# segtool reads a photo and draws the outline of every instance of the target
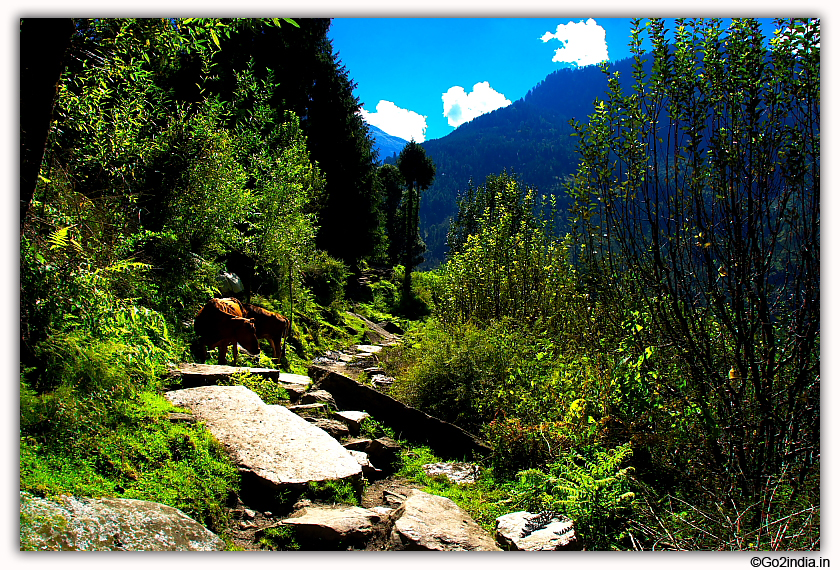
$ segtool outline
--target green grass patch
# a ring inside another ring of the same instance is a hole
[[[62,415],[55,424],[45,423],[39,414],[54,409],[52,394],[37,395],[27,392],[28,414],[21,419],[20,460],[20,488],[39,496],[53,497],[61,494],[91,497],[124,497],[160,502],[179,509],[217,533],[224,531],[226,524],[224,504],[230,493],[237,491],[239,476],[218,442],[199,424],[174,423],[165,418],[166,412],[178,410],[159,395],[146,392],[133,399],[113,402],[113,409],[104,413],[88,398],[74,398],[72,393],[66,393]]]

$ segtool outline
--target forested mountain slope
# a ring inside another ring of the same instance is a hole
[[[577,164],[576,143],[569,120],[584,121],[591,112],[596,98],[604,96],[607,86],[607,77],[597,65],[582,68],[558,70],[549,75],[524,97],[509,106],[481,116],[463,125],[447,136],[421,144],[435,163],[437,171],[435,182],[422,196],[420,213],[421,233],[427,247],[424,268],[431,268],[444,261],[446,253],[446,238],[450,219],[456,211],[458,194],[465,191],[471,180],[477,185],[482,184],[488,175],[506,170],[513,173],[527,185],[538,187],[541,194],[554,194],[558,196],[561,209],[568,205],[562,187],[564,179],[575,171]],[[610,67],[610,73],[618,71],[622,80],[631,78],[632,59],[618,61]]]

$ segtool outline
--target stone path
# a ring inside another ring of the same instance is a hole
[[[307,376],[282,373],[278,370],[210,365],[184,364],[172,372],[182,388],[165,393],[167,399],[191,414],[171,414],[172,421],[201,421],[226,450],[242,475],[237,504],[230,507],[231,527],[227,530],[235,545],[244,550],[261,550],[260,540],[271,528],[291,527],[303,549],[428,550],[500,550],[496,540],[510,549],[525,548],[526,543],[488,534],[451,500],[424,493],[405,480],[392,475],[399,455],[399,444],[387,437],[370,440],[358,437],[361,421],[370,415],[411,441],[427,444],[443,455],[486,454],[490,449],[466,431],[397,402],[382,391],[354,381],[364,370],[385,392],[390,381],[379,369],[377,355],[384,347],[399,342],[399,336],[359,315],[352,315],[365,323],[367,343],[317,358]],[[293,500],[312,482],[346,481],[358,487],[366,477],[370,482],[360,508],[348,505],[317,505],[303,498],[292,504],[282,504],[283,491],[292,491]],[[220,380],[243,371],[273,379],[289,393],[292,400],[288,406],[265,404],[256,393],[241,385],[216,385]],[[479,472],[469,464],[430,465],[428,472],[445,475],[455,482],[470,484]],[[566,524],[562,542],[567,549],[574,530]],[[546,549],[553,549],[561,540],[555,537]],[[219,548],[217,541],[204,548]]]

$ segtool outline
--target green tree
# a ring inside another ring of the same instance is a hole
[[[404,183],[402,175],[397,167],[391,164],[383,164],[377,172],[381,187],[381,193],[380,206],[384,220],[385,231],[388,243],[388,260],[393,266],[402,262],[401,253],[405,237],[404,218],[399,215],[399,211],[404,192]]]
[[[819,314],[820,52],[819,20],[777,20],[778,31],[769,42],[754,19],[737,19],[724,31],[719,20],[677,20],[673,44],[667,43],[664,22],[652,19],[646,26],[654,50],[649,57],[642,53],[642,23],[635,20],[630,45],[635,58],[632,91],[624,93],[615,75],[609,78],[608,99],[597,102],[588,125],[575,124],[580,140],[581,165],[573,189],[578,245],[594,289],[602,298],[634,306],[652,317],[648,345],[656,344],[682,364],[680,375],[662,380],[669,391],[686,395],[695,410],[710,462],[750,495],[760,492],[774,474],[787,473],[800,482],[819,455]],[[647,57],[653,58],[649,73],[644,66]]]
[[[326,185],[318,201],[319,226],[316,238],[316,246],[352,266],[377,250],[380,224],[376,180],[377,167],[372,142],[362,117],[358,115],[359,101],[353,94],[354,84],[335,53],[328,37],[330,19],[296,19],[297,27],[277,26],[272,22],[246,19],[230,21],[231,33],[219,37],[221,49],[213,54],[213,79],[207,82],[207,89],[227,102],[233,100],[237,85],[237,75],[250,67],[256,80],[268,81],[269,96],[266,102],[281,123],[284,111],[291,111],[298,117],[312,159],[323,174]],[[247,98],[236,101],[237,113],[246,113],[254,101]]]
[[[422,254],[425,248],[419,235],[419,211],[420,193],[429,187],[434,180],[436,174],[434,163],[426,154],[424,149],[412,139],[400,153],[397,160],[397,166],[406,184],[406,196],[403,210],[405,233],[402,255],[405,272],[403,287],[404,294],[408,295],[411,290],[411,273],[414,267],[422,261]]]

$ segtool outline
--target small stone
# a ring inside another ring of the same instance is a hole
[[[442,475],[454,483],[475,483],[478,479],[480,472],[479,467],[474,464],[458,462],[444,463],[425,464],[421,467],[429,476],[438,476]]]
[[[368,413],[359,411],[341,411],[333,414],[333,417],[340,421],[344,422],[348,427],[350,431],[353,435],[357,435],[360,431],[363,420],[371,416]]]
[[[333,396],[329,392],[322,390],[315,390],[303,394],[300,398],[300,404],[304,405],[320,403],[328,405],[334,408],[337,407]]]
[[[405,500],[407,496],[387,490],[383,490],[383,501],[387,504],[393,506],[398,506],[402,504]]]
[[[375,354],[381,351],[383,348],[382,346],[374,345],[356,345],[352,348],[359,352],[368,354]]]
[[[257,527],[258,526],[254,523],[249,521],[241,521],[239,525],[239,529],[242,530],[247,530],[252,529]]]
[[[243,514],[243,518],[250,520],[254,519],[256,516],[256,512],[250,509],[244,509]]]

